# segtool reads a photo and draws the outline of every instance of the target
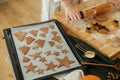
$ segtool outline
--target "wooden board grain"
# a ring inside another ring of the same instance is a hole
[[[16,80],[14,75],[14,71],[13,71],[11,62],[9,56],[9,55],[5,41],[3,38],[4,37],[3,33],[3,29],[8,28],[10,28],[16,26],[24,25],[33,23],[38,22],[40,22],[40,0],[6,0],[6,2],[2,3],[0,3],[0,80]]]
[[[115,38],[115,37],[120,35],[119,33],[120,29],[120,24],[119,27],[115,27],[113,19],[114,20],[119,20],[120,22],[120,8],[118,8],[114,7],[114,8],[106,13],[108,17],[108,20],[104,22],[100,22],[98,23],[105,26],[110,30],[108,34],[105,34],[95,31],[91,33],[86,32],[86,27],[91,27],[91,23],[99,22],[97,21],[93,18],[94,17],[84,20],[82,20],[76,23],[71,23],[70,21],[66,21],[65,18],[64,12],[61,12],[63,11],[57,13],[54,15],[54,19],[56,19],[66,28],[64,29],[69,29],[67,30],[68,32],[69,33],[74,34],[79,38],[83,40],[97,49],[105,55],[109,57],[111,57],[115,55],[120,52],[120,47],[113,47],[113,38]],[[76,6],[77,7],[82,9],[86,9],[86,6],[89,7],[88,5],[84,4],[84,8],[83,6],[83,3]],[[83,8],[80,7],[82,6]],[[90,4],[92,4],[91,2]]]

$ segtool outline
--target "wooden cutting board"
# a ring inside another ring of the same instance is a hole
[[[67,32],[67,33],[83,40],[98,50],[105,55],[109,57],[113,57],[114,56],[120,52],[120,47],[114,47],[113,44],[113,39],[118,36],[120,36],[120,25],[117,27],[115,27],[114,20],[119,20],[120,22],[120,8],[114,7],[114,8],[106,13],[108,17],[108,20],[104,22],[99,22],[94,19],[95,18],[91,18],[84,20],[82,20],[76,23],[71,23],[70,21],[66,21],[65,19],[65,15],[63,11],[59,12],[56,13],[53,18],[58,20],[63,26],[63,27]],[[106,28],[108,28],[110,30],[109,33],[105,34],[101,33],[97,31],[94,31],[91,33],[86,32],[86,28],[89,27],[91,27],[91,23],[94,23],[97,22],[102,25],[106,26]],[[83,3],[76,5],[76,7],[82,10],[83,9],[89,8],[92,5],[93,6],[98,3],[98,5],[100,0],[96,0],[96,2],[94,2],[94,4],[90,2]]]

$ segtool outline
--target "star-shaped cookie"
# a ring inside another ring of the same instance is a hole
[[[51,55],[51,51],[48,51],[44,53],[48,56]]]
[[[29,71],[35,72],[35,70],[34,69],[38,66],[34,66],[31,62],[29,65],[25,66],[26,70],[26,73],[31,72]]]
[[[47,70],[51,70],[54,71],[56,66],[58,65],[55,65],[52,61],[49,63],[44,65],[48,66],[47,67],[46,71]]]
[[[58,67],[60,67],[64,66],[68,68],[71,66],[69,65],[75,62],[71,60],[70,61],[66,55],[63,59],[57,58],[56,59],[59,63]]]
[[[62,52],[63,53],[65,54],[69,52],[67,49],[63,49]]]
[[[46,61],[45,57],[40,57],[40,60],[38,61],[45,62]]]
[[[56,56],[59,56],[60,52],[55,51],[53,54]]]
[[[56,45],[57,50],[58,49],[61,49],[63,47],[60,45]]]
[[[43,74],[43,72],[44,70],[40,68],[37,70],[35,70],[39,73],[37,74]]]

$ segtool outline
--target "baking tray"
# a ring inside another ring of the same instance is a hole
[[[15,27],[2,30],[4,31],[4,35],[6,43],[9,53],[13,68],[15,75],[17,80],[31,80],[44,79],[48,77],[55,75],[53,74],[58,74],[70,70],[78,68],[80,65],[81,67],[80,62],[84,61],[76,50],[73,45],[68,38],[65,32],[62,28],[58,21],[54,20],[50,20],[50,21],[43,22],[31,24],[20,26]],[[31,36],[36,40],[43,39],[45,40],[44,47],[41,48],[40,45],[37,49],[33,50],[33,48],[32,48],[35,42],[36,41],[31,42],[31,44],[26,44],[25,38],[24,40],[20,42],[16,36],[14,34],[20,31],[22,31],[27,33],[27,37]],[[50,45],[46,42],[48,41],[53,37],[51,33],[49,33],[53,31],[57,31],[57,35],[59,35],[62,42],[59,43],[55,41],[53,41],[55,44],[56,45],[51,48]],[[51,29],[46,32],[48,33],[45,34],[48,35],[44,38],[37,34],[37,38],[36,36],[33,36],[29,33],[32,30],[39,30],[38,33],[42,33],[44,32],[39,29],[44,28],[42,27],[47,27]],[[65,58],[66,55],[69,61],[75,61],[68,66],[62,66],[61,68],[59,60]],[[46,59],[46,61],[42,63],[42,62],[38,61],[41,59],[37,59],[40,57],[35,58],[31,56],[29,56],[38,52],[36,51],[40,52],[40,56],[45,57]],[[29,51],[25,54],[23,55],[22,51],[20,51],[19,47],[26,45],[30,47]],[[36,66],[38,67],[34,68],[34,72],[30,71],[27,72],[28,69],[24,66],[28,66],[31,62],[34,65],[38,65]],[[54,70],[48,69],[47,70],[48,66],[45,66],[45,64],[49,64],[52,60],[53,64],[55,64],[55,68]],[[25,57],[29,58],[30,61],[27,62],[23,62],[23,58]],[[36,72],[39,68],[43,70],[44,70],[42,74],[38,74],[38,72]],[[53,53],[56,51],[60,52],[60,56],[55,56]],[[64,49],[67,49],[68,51],[68,52],[64,54],[61,52],[60,51]],[[49,51],[47,50],[51,51],[51,55],[47,55],[46,56],[45,51]],[[50,25],[54,25],[54,30],[52,30],[52,28],[49,27]],[[58,49],[57,45],[62,46],[61,50],[60,48]]]

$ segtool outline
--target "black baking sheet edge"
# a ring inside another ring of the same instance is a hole
[[[10,57],[13,67],[14,72],[16,77],[16,80],[24,80],[22,71],[20,65],[20,63],[18,57],[16,53],[17,53],[13,39],[11,33],[11,29],[9,28],[7,29],[2,30],[4,31],[4,35],[6,43],[9,53]],[[74,54],[79,63],[83,61],[84,61],[74,47],[70,41],[66,33],[62,28],[60,24],[57,20],[52,20],[48,21],[36,23],[26,25],[14,27],[13,28],[23,27],[27,26],[26,27],[30,25],[41,24],[52,22],[55,22],[57,26],[64,38],[67,43]],[[52,75],[53,75],[65,72],[67,71],[76,69],[78,67],[67,70],[56,73],[41,77],[37,79],[34,80],[44,79],[51,76]]]
[[[9,28],[4,30],[3,29],[4,35],[4,37],[6,42],[7,48],[9,52],[10,59],[13,67],[13,70],[15,74],[14,73],[16,80],[24,80],[22,74],[22,73],[19,62],[18,57],[16,54],[16,49],[14,45],[13,40],[11,33],[11,29]]]

